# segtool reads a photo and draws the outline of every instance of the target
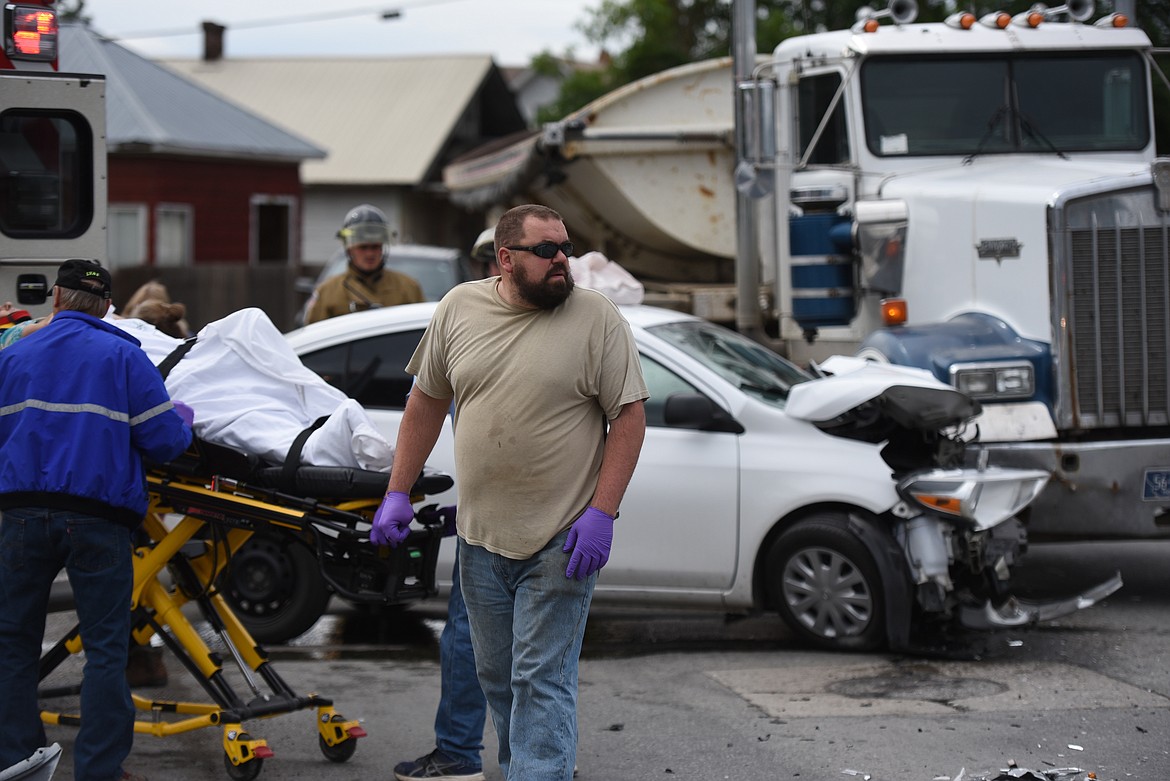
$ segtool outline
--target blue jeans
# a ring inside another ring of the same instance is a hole
[[[562,553],[568,531],[551,540],[543,549],[527,560],[512,560],[459,540],[461,574],[479,679],[499,738],[499,764],[506,778],[527,781],[571,781],[576,756],[578,664],[596,573],[583,581],[564,577],[569,554]]]
[[[79,781],[112,781],[122,775],[122,763],[132,748],[135,713],[125,675],[130,632],[133,571],[129,530],[104,519],[73,512],[36,508],[6,509],[0,518],[0,661],[0,726],[0,770],[28,757],[47,742],[38,707],[39,663],[50,590],[55,576],[64,567],[72,587],[85,656],[81,693],[81,723],[74,745],[74,780]]]
[[[476,674],[475,658],[467,612],[460,585],[458,545],[457,545],[448,608],[448,617],[440,637],[441,696],[435,719],[436,747],[449,757],[476,768],[481,768],[482,741],[486,718],[486,702]]]

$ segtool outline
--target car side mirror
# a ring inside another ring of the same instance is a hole
[[[667,397],[664,406],[664,421],[668,426],[706,431],[712,431],[742,434],[745,430],[742,425],[707,397],[701,394],[676,393]]]

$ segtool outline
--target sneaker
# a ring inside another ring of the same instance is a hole
[[[431,753],[416,760],[399,763],[394,769],[395,778],[399,781],[411,781],[411,779],[431,779],[435,781],[486,781],[481,768],[453,760],[436,748]]]

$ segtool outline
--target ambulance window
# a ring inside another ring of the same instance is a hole
[[[803,158],[822,120],[841,84],[841,76],[835,72],[801,78],[798,89],[799,111],[799,124],[798,131],[801,154]],[[846,130],[844,104],[843,100],[837,103],[829,120],[808,158],[808,164],[830,165],[849,162],[850,152]]]
[[[83,234],[92,222],[94,206],[92,199],[93,144],[89,126],[78,113],[67,111],[48,111],[23,108],[0,112],[0,232],[12,238],[71,238]]]

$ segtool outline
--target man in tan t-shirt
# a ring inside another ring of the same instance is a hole
[[[453,397],[456,460],[460,497],[458,520],[460,575],[470,623],[478,674],[499,739],[499,763],[507,779],[571,779],[575,762],[578,660],[596,574],[608,559],[615,517],[640,453],[645,430],[644,401],[648,396],[630,327],[613,303],[596,291],[574,287],[567,260],[573,249],[560,215],[544,206],[526,205],[508,211],[494,229],[500,276],[459,285],[444,297],[406,370],[417,376],[399,432],[387,497],[375,517],[371,542],[395,545],[405,539],[413,513],[407,494],[434,445]]]

